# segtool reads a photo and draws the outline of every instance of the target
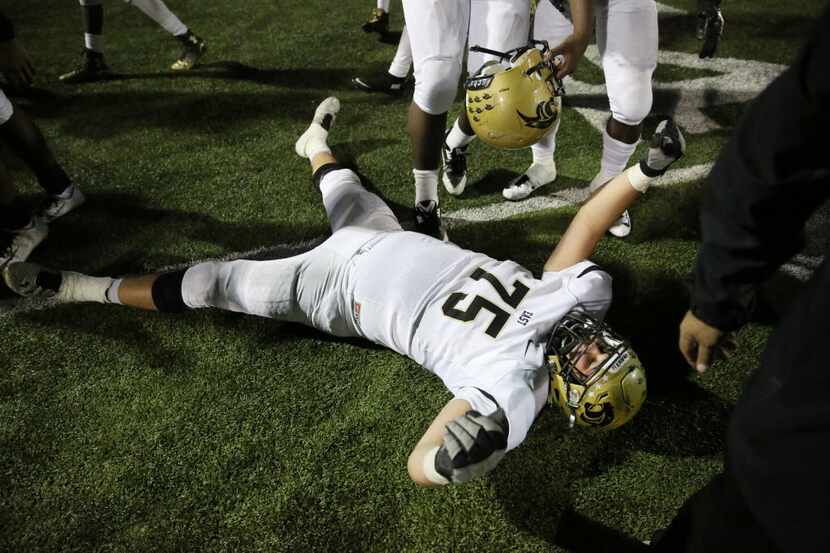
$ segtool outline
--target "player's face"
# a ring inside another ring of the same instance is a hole
[[[576,348],[569,355],[574,366],[580,375],[585,379],[589,378],[602,364],[611,355],[602,351],[597,341],[593,341],[581,344]]]

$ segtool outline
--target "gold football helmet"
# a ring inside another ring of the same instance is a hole
[[[628,343],[606,325],[583,312],[571,311],[555,327],[548,341],[546,353],[551,380],[549,400],[560,407],[569,420],[569,424],[606,429],[616,428],[630,420],[639,410],[646,398],[646,377],[641,362]],[[596,363],[589,366],[579,358],[586,355],[590,347],[599,352],[595,357]]]
[[[561,85],[555,81],[551,64],[543,61],[543,55],[547,50],[547,43],[541,42],[542,50],[528,46],[504,53],[492,51],[475,46],[471,50],[498,55],[511,64],[507,67],[495,60],[487,61],[476,74],[465,81],[467,115],[472,129],[481,140],[495,147],[511,149],[523,148],[534,144],[554,128],[561,111]]]

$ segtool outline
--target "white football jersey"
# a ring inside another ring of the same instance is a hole
[[[563,271],[545,273],[540,280],[514,261],[502,261],[412,232],[399,232],[386,235],[355,261],[354,316],[361,333],[367,338],[408,356],[441,378],[455,397],[468,400],[474,408],[487,415],[495,410],[490,397],[506,412],[509,423],[508,450],[523,441],[534,419],[545,403],[550,379],[544,367],[544,349],[552,328],[565,314],[578,305],[594,316],[602,319],[611,301],[611,277],[586,260]]]

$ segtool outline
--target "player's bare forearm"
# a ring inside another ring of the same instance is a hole
[[[434,450],[440,447],[443,443],[443,436],[446,426],[453,420],[473,408],[467,400],[453,399],[446,404],[432,422],[409,456],[408,463],[408,472],[411,479],[419,485],[435,487],[439,485],[428,478],[425,469],[425,460],[434,458]]]
[[[625,209],[635,202],[642,194],[633,188],[626,173],[622,173],[613,179],[589,199],[579,210],[544,266],[544,271],[559,271],[588,258],[593,252],[596,245]]]

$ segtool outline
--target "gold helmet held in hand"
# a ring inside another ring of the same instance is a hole
[[[560,87],[556,85],[550,64],[543,61],[543,52],[547,50],[547,44],[541,43],[544,47],[542,51],[534,47],[524,47],[507,53],[493,52],[476,46],[470,49],[498,55],[510,61],[510,66],[506,67],[496,60],[487,61],[476,74],[465,81],[467,114],[471,126],[477,136],[486,143],[499,148],[516,149],[532,145],[554,129],[558,121],[561,109]]]

